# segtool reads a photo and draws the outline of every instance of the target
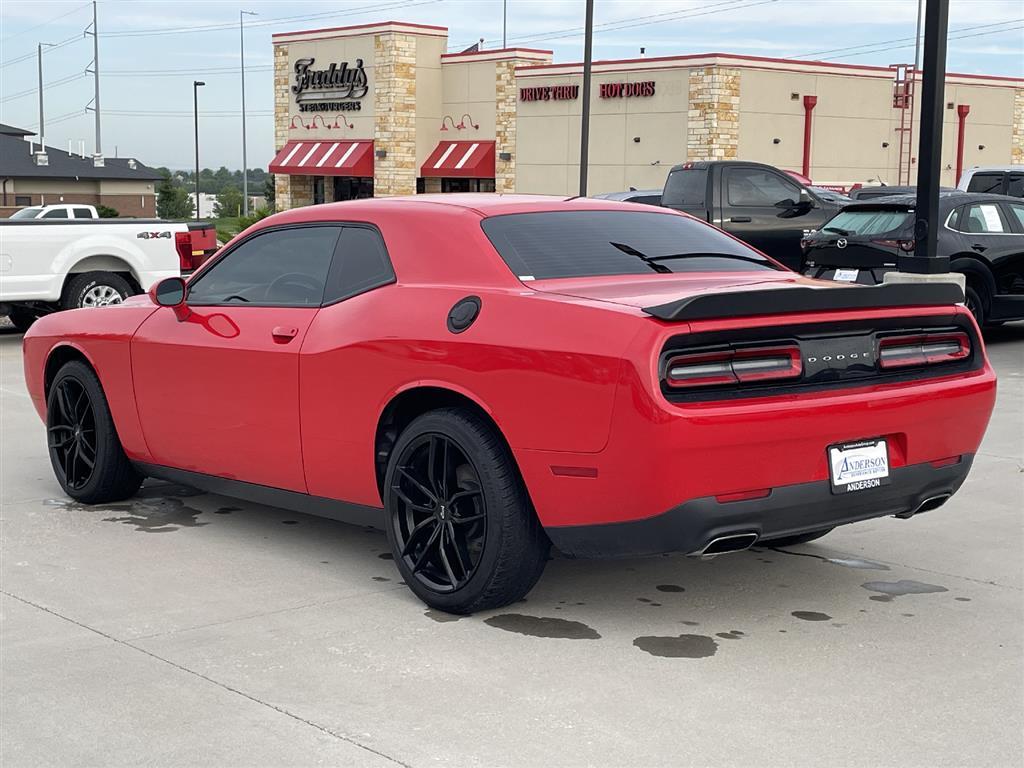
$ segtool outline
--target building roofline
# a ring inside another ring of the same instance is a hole
[[[414,33],[425,34],[431,34],[437,36],[447,36],[448,28],[444,26],[430,25],[390,20],[386,21],[335,27],[275,33],[272,34],[272,42],[285,42],[291,39],[314,35],[349,36],[346,32],[357,35],[365,34],[372,29],[380,28],[387,31],[399,31],[406,29]]]
[[[516,58],[518,54],[528,54],[523,58],[535,58],[539,60],[544,57],[553,55],[553,50],[516,47],[447,53],[441,55],[442,60],[446,60],[462,58],[486,58],[509,59]]]

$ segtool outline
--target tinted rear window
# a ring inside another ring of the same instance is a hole
[[[481,222],[484,232],[515,275],[522,279],[536,279],[677,272],[729,271],[779,269],[770,260],[728,236],[702,223],[683,216],[629,211],[565,211],[513,214],[491,217]]]
[[[679,169],[669,174],[662,196],[662,204],[666,206],[703,206],[705,201],[707,182],[707,169]]]
[[[847,210],[841,212],[823,226],[823,230],[828,229],[840,229],[852,235],[873,235],[889,233],[902,229],[912,223],[912,216],[908,211],[900,210]]]
[[[1002,190],[1003,174],[999,173],[995,174],[980,173],[972,176],[969,183],[967,191],[972,192],[999,194]]]

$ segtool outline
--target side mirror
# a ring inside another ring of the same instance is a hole
[[[154,304],[165,307],[180,307],[185,303],[186,288],[185,281],[179,277],[170,277],[162,280],[152,286],[149,292],[150,297]]]
[[[799,203],[789,198],[786,198],[775,203],[775,207],[781,209],[785,210],[794,208],[798,207]]]

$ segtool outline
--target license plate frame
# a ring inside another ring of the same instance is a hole
[[[858,283],[860,269],[842,268],[837,268],[834,273],[832,278],[834,282],[853,283]]]
[[[836,495],[868,490],[886,485],[891,482],[891,469],[888,442],[885,438],[870,438],[860,440],[829,445],[826,450],[831,492]],[[850,464],[850,459],[854,460],[854,465]]]

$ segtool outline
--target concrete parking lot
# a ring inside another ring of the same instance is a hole
[[[0,762],[6,767],[51,765],[664,766],[675,765],[1018,766],[1024,749],[1024,323],[989,333],[989,352],[1001,380],[997,409],[967,485],[945,508],[908,521],[881,519],[840,529],[819,542],[783,551],[760,549],[703,562],[680,557],[595,562],[555,559],[526,601],[503,610],[458,619],[426,610],[398,580],[382,533],[152,482],[131,502],[90,508],[68,502],[52,476],[43,431],[21,379],[21,335],[0,329],[0,556]]]

